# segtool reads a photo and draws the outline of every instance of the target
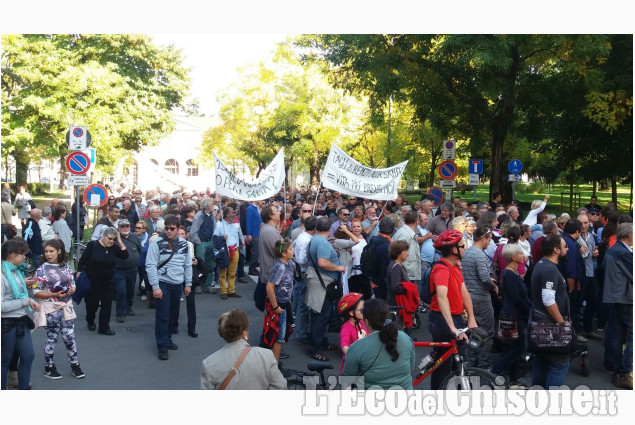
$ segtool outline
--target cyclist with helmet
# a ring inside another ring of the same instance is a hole
[[[464,282],[459,262],[463,258],[466,248],[462,233],[453,229],[442,232],[434,243],[434,247],[441,253],[442,257],[438,263],[433,266],[430,277],[430,291],[432,295],[429,318],[429,329],[434,342],[446,342],[456,337],[459,328],[463,327],[462,311],[466,310],[468,317],[467,324],[469,328],[477,327],[473,311],[471,298]],[[431,382],[431,390],[439,389],[440,385],[447,375],[451,374],[452,362],[444,362],[432,373]],[[467,338],[467,334],[462,334],[458,339],[458,347],[461,354],[465,358],[465,342]],[[436,359],[441,357],[448,348],[435,348]]]
[[[351,292],[342,297],[339,301],[337,306],[337,310],[344,322],[340,332],[340,345],[343,355],[340,370],[340,375],[343,369],[346,354],[350,346],[356,341],[365,337],[368,333],[363,321],[363,317],[362,310],[364,305],[363,294],[359,293]]]

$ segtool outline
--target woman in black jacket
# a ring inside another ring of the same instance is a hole
[[[522,249],[518,244],[507,244],[503,249],[503,257],[507,263],[502,275],[501,293],[503,298],[503,305],[501,311],[501,317],[515,317],[518,329],[517,339],[512,340],[507,352],[500,356],[492,368],[492,372],[496,375],[502,374],[505,368],[508,368],[510,377],[510,389],[521,389],[526,386],[520,378],[519,373],[520,369],[519,361],[527,349],[527,327],[531,305],[526,286],[518,271],[518,266],[524,262],[524,257]]]
[[[109,325],[111,312],[112,296],[114,290],[113,271],[116,259],[127,259],[129,254],[121,239],[119,232],[115,228],[109,227],[104,230],[101,240],[88,242],[79,262],[76,277],[79,277],[81,271],[86,271],[90,281],[90,289],[86,299],[86,318],[88,325],[88,329],[92,331],[96,329],[95,320],[97,308],[101,305],[99,317],[99,325],[98,334],[112,335],[116,333],[111,330]]]

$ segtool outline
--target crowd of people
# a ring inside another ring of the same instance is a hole
[[[42,209],[32,206],[22,188],[14,206],[23,222],[22,237],[7,235],[2,250],[2,387],[29,388],[30,366],[34,356],[26,310],[36,310],[47,330],[44,376],[53,379],[61,378],[53,359],[54,347],[61,334],[76,379],[85,376],[79,365],[73,315],[68,312],[77,294],[85,299],[87,329],[112,337],[115,333],[110,327],[112,299],[116,304],[115,319],[121,324],[134,315],[135,296],[155,310],[155,335],[158,359],[168,360],[170,351],[179,350],[172,337],[178,333],[180,301],[186,300],[188,336],[196,339],[196,294],[217,295],[220,300],[248,295],[237,289],[237,282],[247,283],[246,273],[258,280],[253,296],[256,308],[263,312],[263,331],[256,347],[250,349],[246,312],[234,309],[220,316],[217,329],[227,345],[202,362],[201,389],[277,389],[285,387],[277,362],[289,356],[282,348],[290,337],[307,348],[307,355],[317,361],[330,361],[329,351],[341,350],[344,355],[340,369],[341,375],[364,376],[366,386],[411,388],[415,357],[409,320],[400,328],[390,313],[389,306],[409,306],[411,298],[427,291],[432,294],[427,321],[433,341],[449,341],[466,325],[486,341],[475,349],[467,347],[465,334],[458,337],[459,349],[469,365],[508,375],[509,388],[528,387],[520,375],[522,358],[527,351],[532,323],[571,321],[578,343],[603,338],[605,347],[604,366],[614,374],[614,385],[632,389],[632,218],[609,205],[601,209],[595,197],[572,218],[566,214],[556,217],[545,212],[549,197],[534,201],[524,217],[516,201],[504,206],[498,193],[491,202],[467,202],[457,197],[436,207],[428,196],[411,203],[402,195],[391,201],[373,201],[326,190],[294,189],[263,201],[246,202],[223,197],[209,191],[179,191],[171,194],[118,187],[98,211],[97,222],[75,270],[71,270],[68,257],[79,220],[81,239],[89,219],[82,198],[70,210],[58,199]],[[569,366],[569,355],[533,353],[532,385],[547,387],[563,385]],[[431,387],[436,390],[452,368],[448,361],[433,372]],[[501,318],[514,321],[514,338],[501,338],[498,324]],[[24,275],[23,264],[26,253],[32,257],[37,268],[36,279]],[[227,375],[236,364],[250,371],[253,380]],[[327,330],[340,329],[340,341],[328,341]],[[83,292],[77,284],[84,277],[89,283]],[[441,356],[445,349],[436,347],[432,356]]]

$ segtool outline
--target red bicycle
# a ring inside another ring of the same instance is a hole
[[[447,376],[440,386],[440,389],[447,390],[460,390],[464,391],[475,390],[486,390],[505,389],[504,382],[497,386],[495,375],[483,369],[473,367],[469,367],[459,352],[456,339],[462,335],[470,331],[469,327],[459,330],[453,340],[449,342],[414,342],[415,347],[445,347],[450,348],[442,356],[436,359],[430,358],[428,362],[424,362],[426,358],[422,360],[419,374],[415,378],[413,382],[413,387],[415,388],[443,363],[449,360],[453,357],[456,367],[451,374]],[[474,336],[470,342],[476,349],[481,341],[476,334],[472,333]]]

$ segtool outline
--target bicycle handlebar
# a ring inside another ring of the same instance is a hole
[[[468,328],[458,329],[457,333],[455,334],[455,338],[459,338],[462,335],[466,333],[470,330],[469,326]]]

